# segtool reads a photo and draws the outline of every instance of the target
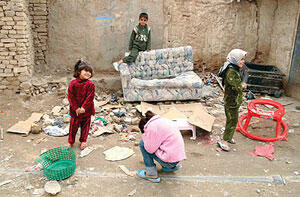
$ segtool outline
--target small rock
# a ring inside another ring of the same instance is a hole
[[[121,121],[121,119],[119,117],[115,116],[113,116],[112,119],[113,122],[116,123],[120,123]]]
[[[129,135],[128,138],[129,140],[133,141],[137,140],[136,139],[135,135]]]
[[[45,119],[49,119],[50,118],[48,114],[44,114],[42,118],[45,120]]]
[[[61,191],[61,187],[59,183],[56,181],[49,181],[45,184],[44,189],[47,193],[48,193],[52,195],[55,195]]]
[[[55,116],[59,116],[60,114],[60,112],[62,108],[61,106],[56,106],[52,109],[51,113]]]
[[[26,190],[30,190],[35,188],[31,185],[29,185],[25,187]]]
[[[131,124],[136,125],[139,123],[140,119],[138,118],[134,118],[131,120]]]
[[[127,124],[131,124],[132,120],[131,118],[126,117],[125,119],[124,117],[124,122]]]
[[[67,106],[69,103],[68,99],[66,97],[65,100],[64,98],[62,102],[63,104],[63,105]]]
[[[34,123],[31,125],[31,133],[35,134],[39,134],[41,132],[42,128],[42,126]]]
[[[63,114],[67,114],[69,111],[69,109],[65,108],[61,110],[60,113]]]
[[[256,191],[259,195],[261,191],[260,190],[260,189],[257,189]]]
[[[131,114],[136,115],[137,111],[137,109],[133,108],[135,109],[131,109],[130,112]]]
[[[114,130],[120,133],[121,131],[122,133],[123,127],[122,125],[114,124]]]
[[[135,189],[133,190],[129,193],[128,192],[128,196],[134,196],[135,195],[137,190]]]
[[[298,171],[294,171],[295,176],[296,175],[299,175],[300,173]]]
[[[32,195],[36,195],[41,196],[45,194],[45,192],[44,188],[40,188],[38,189],[34,189],[34,192],[33,190]]]
[[[113,121],[113,119],[109,116],[108,116],[104,119],[106,119],[108,123],[114,122]]]
[[[126,113],[126,109],[124,108],[122,108],[121,107],[120,112],[125,114]]]
[[[127,127],[128,132],[134,132],[139,133],[140,131],[138,127],[136,126],[131,126],[133,125]]]

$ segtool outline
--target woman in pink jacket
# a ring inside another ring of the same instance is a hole
[[[179,130],[172,121],[161,117],[157,115],[148,110],[144,118],[143,116],[139,123],[139,127],[142,133],[142,139],[140,143],[140,147],[143,157],[146,170],[140,169],[138,170],[137,175],[142,178],[146,179],[152,182],[160,182],[160,178],[158,175],[156,167],[154,160],[161,164],[163,172],[176,171],[182,167],[177,165],[178,163],[186,158],[184,147],[184,142],[181,134]]]

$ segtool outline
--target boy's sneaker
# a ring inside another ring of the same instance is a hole
[[[162,168],[163,172],[171,172],[176,171],[182,168],[182,166],[180,165],[176,166],[174,168],[164,167]]]
[[[116,62],[114,62],[113,65],[116,71],[119,71],[119,64]]]

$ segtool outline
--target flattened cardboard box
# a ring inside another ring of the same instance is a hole
[[[203,107],[201,103],[182,104],[162,105],[155,105],[144,102],[141,102],[140,109],[143,115],[149,110],[166,118],[173,119],[185,119],[185,116],[186,117],[189,123],[194,125],[207,131],[211,132],[215,117],[209,114],[205,108],[206,107]]]
[[[7,132],[14,133],[18,133],[28,135],[31,129],[31,124],[35,122],[40,120],[43,115],[44,114],[38,113],[32,113],[30,117],[28,119],[24,121],[20,121],[8,129]]]

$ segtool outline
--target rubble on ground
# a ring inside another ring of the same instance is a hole
[[[139,102],[133,103],[124,103],[121,90],[113,93],[104,93],[106,92],[96,93],[94,101],[96,114],[92,118],[90,133],[91,137],[98,137],[104,135],[114,134],[118,133],[120,141],[125,142],[131,142],[136,145],[136,137],[139,132],[138,124],[143,110]],[[174,105],[200,103],[204,106],[209,115],[210,115],[216,119],[213,123],[212,129],[208,135],[210,139],[204,138],[209,141],[204,143],[209,144],[214,144],[217,138],[223,134],[225,121],[224,105],[223,101],[224,93],[215,75],[209,72],[207,75],[200,76],[205,84],[202,91],[203,95],[200,100],[188,101],[169,101],[153,103],[158,106],[169,105]],[[41,131],[52,136],[63,136],[68,135],[69,129],[69,124],[71,117],[69,114],[69,104],[68,99],[66,96],[66,91],[64,91],[62,101],[52,108],[50,112],[43,115],[40,121],[32,123],[31,128],[31,133],[37,134]],[[244,101],[240,109],[240,113],[244,113],[247,112],[247,106],[250,100],[247,100],[248,93],[244,92]],[[198,133],[203,131],[203,128],[196,127]],[[262,106],[269,110],[268,106]],[[256,97],[261,96],[252,94]]]

